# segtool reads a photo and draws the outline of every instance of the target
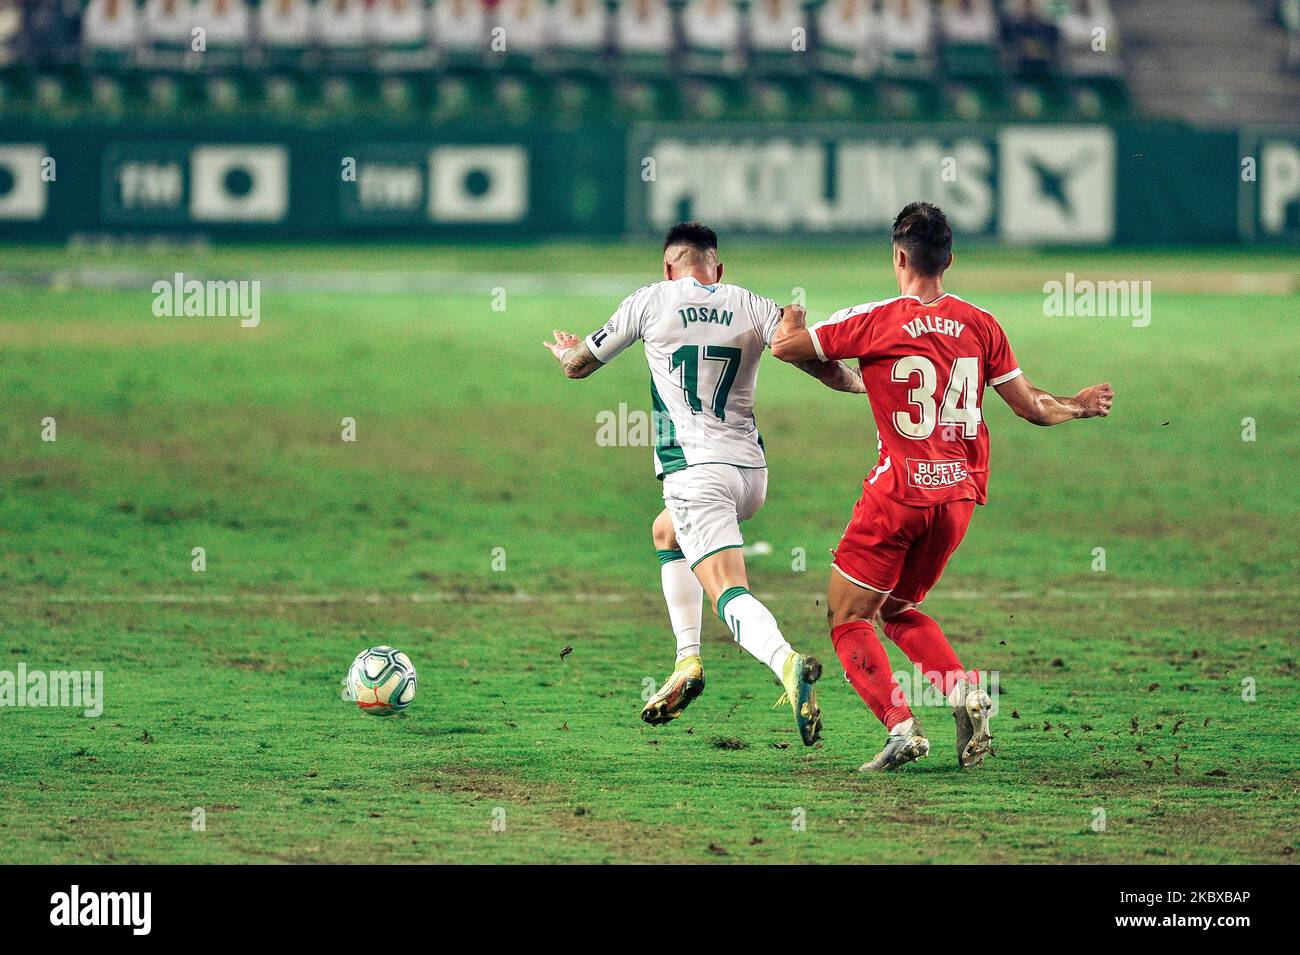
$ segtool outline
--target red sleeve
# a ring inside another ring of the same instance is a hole
[[[842,359],[860,358],[869,354],[872,328],[869,311],[856,312],[850,309],[845,309],[834,314],[827,320],[812,326],[809,330],[815,349],[822,360],[832,361]]]
[[[1005,332],[996,321],[991,319],[988,350],[985,357],[986,383],[992,386],[998,385],[1015,378],[1021,372]]]

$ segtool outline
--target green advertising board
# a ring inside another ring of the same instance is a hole
[[[0,238],[61,241],[75,234],[130,232],[205,234],[220,237],[400,237],[462,240],[654,234],[681,218],[696,217],[732,234],[821,237],[880,235],[904,203],[922,198],[939,203],[964,235],[1011,243],[1068,245],[1295,242],[1300,235],[1300,130],[1200,130],[1173,124],[840,125],[656,124],[560,129],[547,126],[426,130],[375,123],[309,128],[280,125],[199,125],[180,128],[135,124],[9,126],[0,132]]]

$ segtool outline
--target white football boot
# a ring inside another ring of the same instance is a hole
[[[976,686],[968,684],[952,709],[956,726],[956,742],[958,761],[960,768],[972,768],[981,764],[986,755],[992,755],[990,722],[991,701],[987,693]]]
[[[895,770],[928,754],[930,747],[929,741],[921,729],[918,719],[913,716],[911,729],[904,733],[891,732],[884,748],[871,760],[860,767],[859,772],[866,773]]]

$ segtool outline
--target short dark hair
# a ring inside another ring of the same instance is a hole
[[[675,245],[686,245],[699,252],[716,251],[718,247],[717,235],[712,229],[696,221],[689,221],[676,224],[669,229],[664,240],[664,251]]]
[[[924,202],[913,202],[904,207],[894,220],[892,236],[893,243],[903,250],[914,267],[924,275],[933,276],[941,274],[949,265],[951,258],[952,232],[944,214],[937,206]]]

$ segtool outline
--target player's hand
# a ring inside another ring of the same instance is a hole
[[[583,340],[566,331],[553,330],[555,342],[544,341],[543,343],[558,360],[562,360],[567,351]]]
[[[806,309],[803,305],[791,304],[782,308],[781,322],[797,328],[801,328],[806,326]]]
[[[1111,410],[1114,396],[1113,389],[1109,383],[1103,383],[1085,389],[1078,393],[1075,399],[1080,409],[1079,417],[1084,418],[1109,416]]]

